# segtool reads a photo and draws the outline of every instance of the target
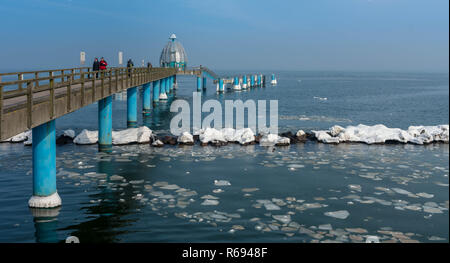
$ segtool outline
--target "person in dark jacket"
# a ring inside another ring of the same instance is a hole
[[[98,59],[99,58],[95,58],[93,64],[93,69],[92,67],[93,71],[100,71],[99,70],[100,65]],[[98,78],[98,72],[96,74],[96,78]]]
[[[128,72],[128,76],[131,77],[131,69],[134,65],[134,64],[133,62],[130,58],[127,63]]]
[[[149,62],[148,61],[147,66],[148,68],[152,68],[152,64]]]

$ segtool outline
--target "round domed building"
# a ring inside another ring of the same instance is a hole
[[[183,70],[186,68],[187,64],[187,56],[185,51],[182,45],[179,41],[176,41],[176,35],[172,34],[169,39],[171,39],[170,40],[163,49],[161,53],[160,60],[160,66],[163,67],[174,67]]]

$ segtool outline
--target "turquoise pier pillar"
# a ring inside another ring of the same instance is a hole
[[[167,100],[166,90],[166,86],[167,80],[166,78],[162,79],[161,78],[160,87],[160,92],[159,99],[162,100]]]
[[[233,85],[234,83],[233,89],[236,90],[240,90],[241,88],[239,82],[239,77],[234,77],[234,81]]]
[[[202,89],[202,82],[201,77],[197,76],[197,91],[201,91]]]
[[[224,92],[224,84],[223,79],[220,78],[219,81],[219,92]]]
[[[112,96],[110,96],[105,98],[98,101],[98,146],[99,151],[104,152],[112,152]]]
[[[169,94],[170,92],[170,77],[167,77],[166,80],[166,94]]]
[[[151,94],[150,87],[150,83],[147,83],[143,85],[143,114],[148,115],[150,114],[151,100]]]
[[[258,75],[257,78],[257,84],[260,88],[261,84],[261,75]]]
[[[202,80],[203,81],[202,86],[203,90],[206,91],[207,84],[207,80],[206,77],[203,77]]]
[[[172,92],[174,88],[174,76],[171,76],[170,79],[170,91]]]
[[[127,128],[133,128],[137,127],[137,87],[134,87],[127,89]]]
[[[250,76],[250,83],[251,87],[254,87],[255,83],[254,82],[254,76]]]
[[[51,120],[32,129],[32,137],[33,145],[32,143],[33,177],[33,194],[28,203],[29,207],[38,208],[51,208],[61,206],[61,199],[58,194],[56,188],[56,141],[55,120]]]
[[[153,101],[154,103],[159,101],[160,89],[160,80],[155,80],[157,81],[153,81]]]
[[[243,84],[242,88],[245,89],[247,89],[247,76],[245,75],[243,75]]]

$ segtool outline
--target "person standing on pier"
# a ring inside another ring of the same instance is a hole
[[[94,71],[99,71],[100,65],[99,60],[98,62],[98,58],[95,58],[93,64],[93,71],[96,72]],[[98,73],[99,72],[95,73],[96,78],[98,78]]]
[[[131,69],[134,65],[134,64],[130,58],[127,63],[128,72],[128,76],[131,77]]]
[[[149,62],[148,61],[147,66],[148,68],[152,68],[152,64]]]
[[[107,65],[108,65],[106,61],[105,61],[103,57],[102,57],[99,64],[100,64],[99,68],[101,71],[106,70]],[[102,77],[106,75],[104,74],[106,73],[102,72]]]

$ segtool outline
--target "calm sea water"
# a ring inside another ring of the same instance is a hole
[[[112,154],[97,153],[97,146],[66,145],[57,147],[57,185],[63,204],[61,208],[42,211],[29,209],[26,204],[32,192],[31,147],[7,143],[0,144],[0,242],[62,242],[70,235],[77,236],[81,242],[347,242],[364,242],[369,235],[376,236],[383,242],[449,242],[449,144],[418,145],[375,145],[353,144],[330,145],[308,142],[287,147],[270,147],[230,145],[218,148],[197,146],[153,148],[148,145],[134,145],[115,147]],[[334,125],[380,124],[406,129],[411,125],[436,125],[449,123],[449,74],[318,72],[274,72],[278,79],[278,85],[238,92],[231,91],[218,95],[210,81],[202,99],[256,99],[275,99],[279,101],[279,131],[326,129]],[[139,119],[140,123],[148,126],[156,133],[163,134],[168,132],[170,120],[174,114],[169,112],[170,103],[174,98],[191,100],[196,83],[194,78],[179,77],[176,96],[154,108],[150,118]],[[97,105],[91,105],[56,120],[57,130],[74,129],[77,133],[84,129],[97,130]],[[113,129],[126,128],[126,101],[117,96],[113,106]],[[230,185],[217,185],[214,180],[227,180]],[[218,72],[231,75],[236,72]],[[268,80],[272,72],[266,72]]]

